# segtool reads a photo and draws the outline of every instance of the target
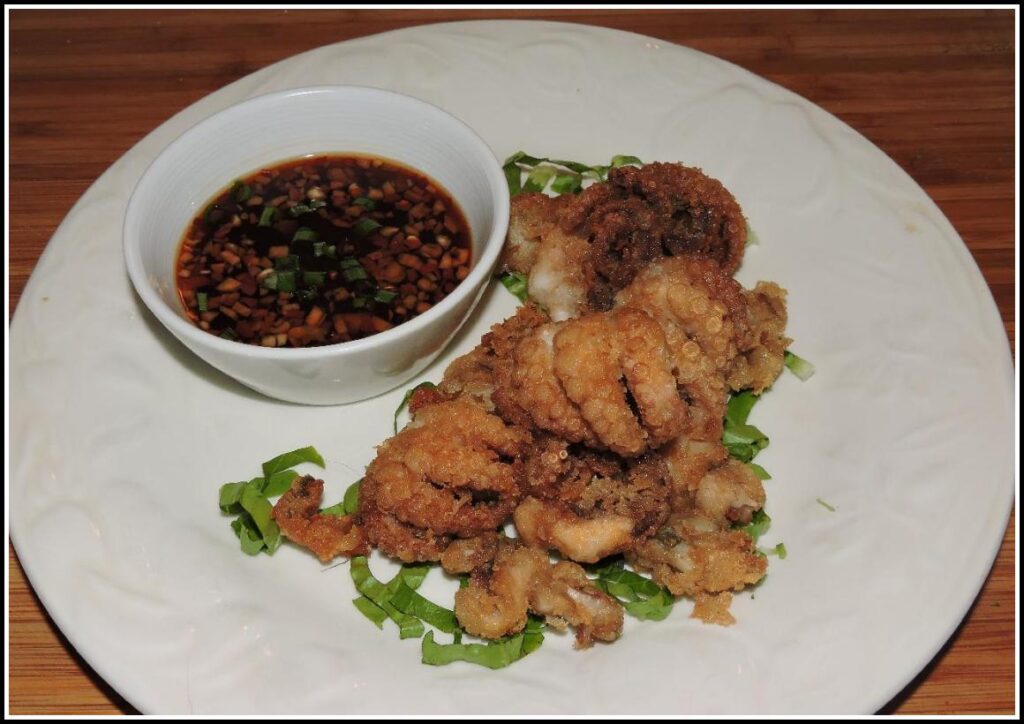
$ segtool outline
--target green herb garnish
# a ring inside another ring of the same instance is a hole
[[[295,271],[299,269],[299,257],[296,255],[288,255],[274,259],[274,268],[279,271]]]
[[[318,271],[304,271],[302,274],[303,283],[308,286],[319,287],[326,284],[326,272]]]
[[[625,568],[622,559],[617,559],[610,563],[590,570],[598,576],[593,582],[596,586],[619,601],[628,614],[642,620],[663,620],[671,612],[675,599],[671,594],[646,577]]]
[[[453,643],[448,645],[435,643],[432,630],[422,639],[421,656],[422,663],[430,665],[446,665],[456,661],[463,661],[494,669],[505,668],[537,649],[543,642],[544,623],[530,616],[523,631],[513,636],[500,639],[484,644],[471,644]]]
[[[375,578],[370,571],[365,555],[351,558],[350,573],[357,590],[379,607],[398,625],[401,639],[422,636],[425,630],[422,622],[414,617],[399,611],[390,601],[393,594],[392,585],[396,588],[402,583],[400,576],[386,586]]]
[[[236,180],[231,190],[231,195],[237,203],[242,203],[248,200],[252,194],[252,190],[249,185],[240,180]]]
[[[755,426],[746,423],[751,410],[760,398],[749,391],[745,391],[741,393],[732,395],[728,403],[724,423],[722,442],[731,456],[744,462],[748,463],[763,449],[769,445],[769,438]]]
[[[507,290],[515,296],[522,302],[526,302],[528,298],[528,279],[527,275],[517,272],[504,272],[497,276],[499,280]]]
[[[314,242],[319,239],[318,233],[312,229],[305,227],[300,227],[293,235],[292,243],[299,241],[307,241]]]
[[[326,467],[323,458],[318,452],[315,447],[310,446],[301,448],[279,455],[263,463],[262,468],[265,476],[269,477],[276,473],[287,469],[295,465],[303,463],[312,463],[322,468]]]
[[[280,213],[279,208],[271,206],[266,206],[262,210],[258,225],[264,227],[269,227],[278,217]]]
[[[342,274],[346,280],[350,282],[368,280],[369,278],[368,274],[362,266],[352,266],[354,267],[349,267],[342,270]]]
[[[367,236],[375,230],[381,227],[381,224],[372,219],[364,218],[358,221],[352,228],[354,233],[361,238]]]
[[[641,160],[634,156],[620,155],[613,157],[609,165],[600,165],[592,166],[572,161],[534,157],[520,151],[508,157],[503,164],[503,171],[509,186],[510,195],[514,196],[522,191],[533,192],[545,191],[550,182],[550,190],[557,194],[581,192],[583,180],[604,181],[609,169],[629,164],[642,164]],[[522,181],[522,172],[527,172],[526,182]]]
[[[207,293],[203,292],[197,292],[196,295],[197,308],[199,312],[204,312],[208,311],[208,297]]]
[[[386,290],[378,289],[373,296],[374,301],[386,304],[394,300],[397,296],[396,292]]]
[[[767,532],[771,524],[771,519],[763,509],[758,509],[753,515],[750,523],[738,528],[746,533],[752,540],[756,544],[758,540],[763,534]]]
[[[819,498],[815,499],[819,504],[830,512],[836,512],[837,508],[823,500]]]
[[[359,197],[354,200],[353,204],[360,206],[366,210],[370,211],[374,210],[376,206],[376,202],[371,199],[367,197]]]

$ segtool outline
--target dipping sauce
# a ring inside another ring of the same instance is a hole
[[[454,199],[436,183],[419,172],[384,159],[351,155],[330,155],[298,159],[267,168],[237,181],[215,197],[185,231],[176,265],[177,289],[188,316],[202,329],[230,340],[269,347],[299,347],[335,344],[365,337],[391,328],[429,310],[451,292],[469,274],[471,251],[469,226]]]

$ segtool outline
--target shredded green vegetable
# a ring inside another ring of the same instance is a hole
[[[544,624],[531,616],[523,631],[513,636],[500,639],[484,644],[473,643],[467,644],[458,643],[446,644],[439,644],[434,641],[433,631],[427,633],[422,642],[421,651],[422,663],[430,665],[445,665],[458,661],[463,661],[495,669],[507,667],[537,649],[543,642],[543,634]]]
[[[528,279],[527,275],[517,272],[504,272],[497,276],[505,288],[522,302],[526,302],[528,298]]]
[[[769,439],[760,429],[746,423],[751,410],[760,398],[749,391],[745,391],[740,393],[732,395],[728,403],[724,423],[722,442],[731,456],[744,462],[749,463],[763,449],[769,445]]]
[[[357,590],[364,596],[387,613],[399,628],[400,639],[422,636],[425,630],[422,621],[399,610],[390,602],[393,595],[392,584],[397,588],[401,583],[400,573],[396,579],[387,585],[383,584],[372,575],[365,556],[356,556],[351,559],[350,566],[350,573]]]
[[[753,514],[751,522],[745,526],[741,526],[740,529],[751,537],[752,541],[756,544],[760,537],[767,532],[771,524],[771,517],[762,509],[760,509]]]
[[[820,505],[826,509],[831,512],[836,512],[837,508],[830,504],[820,498],[815,499]]]
[[[663,620],[671,612],[675,599],[671,594],[646,577],[626,569],[621,558],[590,570],[598,576],[593,580],[597,587],[617,599],[623,606],[627,613],[641,620]]]
[[[615,155],[608,165],[599,165],[591,166],[579,162],[531,156],[521,151],[508,157],[503,164],[503,170],[509,186],[510,195],[514,196],[521,192],[541,192],[547,189],[557,194],[570,193],[578,193],[582,190],[584,181],[604,181],[610,169],[626,165],[640,165],[644,162],[635,156],[627,155]],[[527,174],[525,183],[522,178],[523,172]]]

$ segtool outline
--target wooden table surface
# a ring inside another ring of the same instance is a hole
[[[392,11],[63,11],[15,10],[10,12],[10,130],[9,185],[10,315],[43,248],[70,207],[109,165],[169,116],[232,81],[279,60],[315,47],[406,26],[463,19],[516,17],[571,21],[628,30],[696,48],[740,65],[817,103],[856,129],[896,160],[935,200],[966,242],[987,280],[1012,342],[1016,283],[1014,260],[1014,17],[1012,11],[436,11],[432,10]],[[1017,705],[1014,690],[1014,524],[1011,518],[995,566],[963,625],[932,663],[882,711],[897,713],[1013,713]],[[19,714],[102,714],[135,712],[73,650],[46,615],[27,582],[12,547],[9,557],[9,712]]]

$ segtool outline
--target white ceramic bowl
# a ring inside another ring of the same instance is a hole
[[[508,186],[499,163],[486,144],[467,125],[433,105],[389,91],[357,86],[322,86],[283,91],[254,98],[231,107],[194,126],[167,147],[143,174],[128,204],[124,227],[124,254],[130,278],[146,306],[183,344],[210,364],[253,389],[276,399],[309,404],[340,404],[368,398],[403,384],[424,369],[448,342],[478,302],[499,255],[507,229],[509,206]],[[187,225],[212,197],[235,179],[271,164],[306,155],[341,152],[370,154],[398,161],[426,174],[442,185],[459,203],[472,231],[472,268],[468,277],[431,310],[390,330],[353,342],[310,348],[266,348],[223,339],[193,326],[186,316],[175,289],[175,254]]]

